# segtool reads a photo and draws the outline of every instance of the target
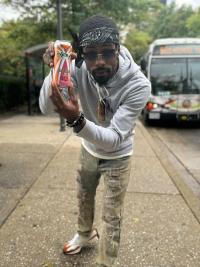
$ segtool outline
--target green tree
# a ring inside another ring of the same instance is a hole
[[[32,19],[26,19],[22,21],[18,20],[17,22],[12,21],[4,23],[0,29],[0,39],[2,40],[0,43],[0,59],[1,57],[0,65],[0,69],[1,73],[13,75],[18,76],[23,76],[25,67],[24,64],[24,51],[29,47],[40,43],[44,43],[50,40],[55,39],[55,34],[52,34],[52,27],[55,32],[55,26],[50,22],[37,23]]]
[[[115,19],[119,25],[125,25],[129,23],[129,22],[134,23],[141,29],[147,26],[147,22],[153,18],[152,14],[159,9],[161,5],[159,0],[96,0],[68,0],[66,1],[62,1],[63,21],[63,25],[64,29],[69,26],[76,30],[80,24],[85,18],[94,14],[102,14],[106,15]],[[48,0],[40,2],[37,0],[2,0],[2,2],[13,7],[21,13],[22,19],[27,18],[33,18],[38,21],[45,17],[47,19],[56,13],[56,0]]]
[[[161,38],[176,37],[187,37],[189,34],[187,26],[187,20],[193,13],[192,7],[188,7],[184,6],[178,9],[176,7],[174,3],[173,3],[169,6],[167,6],[161,9],[160,13],[159,13],[155,22],[152,26],[150,33],[152,35],[153,39]]]
[[[4,71],[16,74],[17,71],[19,75],[21,68],[15,69],[16,62],[22,62],[22,51],[27,48],[33,45],[56,39],[56,1],[54,0],[39,1],[35,0],[3,0],[0,2],[10,5],[19,11],[21,15],[17,22],[5,22],[1,28],[0,36],[5,40],[4,43],[8,43],[7,48],[3,45],[0,45],[0,53],[2,56],[2,62],[5,63],[5,55],[7,55],[7,60],[5,65]],[[131,21],[136,25],[136,27],[142,31],[148,26],[148,19],[156,17],[151,15],[159,10],[160,5],[158,0],[109,0],[69,0],[67,1],[63,1],[62,7],[63,19],[63,34],[64,39],[69,39],[71,38],[68,31],[68,27],[77,32],[81,21],[93,14],[103,14],[114,18],[120,27],[121,28]],[[13,45],[15,49],[13,51]]]
[[[155,21],[156,15],[162,7],[162,6],[159,0],[130,0],[128,9],[129,11],[128,21],[126,21],[133,24],[137,27],[136,28],[142,31],[148,31],[150,25]]]
[[[140,60],[146,51],[150,42],[151,42],[151,38],[149,34],[147,32],[141,31],[137,29],[132,25],[128,27],[130,28],[130,29],[127,35],[124,43],[127,48],[128,48],[134,59],[137,63],[140,63]]]
[[[189,36],[194,37],[200,37],[200,7],[198,10],[187,19],[186,26],[188,30],[189,34]]]
[[[127,28],[127,25],[133,25],[128,34],[125,43],[137,60],[149,42],[153,39],[167,37],[195,36],[199,35],[199,12],[194,13],[190,7],[176,8],[174,3],[168,6],[161,5],[159,0],[71,0],[63,1],[62,7],[63,17],[63,27],[64,39],[71,39],[68,30],[68,26],[77,32],[81,21],[93,14],[103,14],[114,18],[122,31]],[[2,0],[0,1],[15,8],[22,14],[17,22],[7,22],[3,24],[0,30],[0,36],[3,41],[0,45],[1,62],[0,67],[4,66],[3,71],[20,75],[21,68],[15,68],[16,64],[22,65],[23,58],[22,51],[30,46],[56,39],[56,0],[50,0],[42,1],[34,0]]]

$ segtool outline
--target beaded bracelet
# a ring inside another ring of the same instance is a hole
[[[84,119],[84,114],[81,112],[79,116],[75,121],[71,122],[66,121],[66,125],[69,127],[76,127],[82,123]]]

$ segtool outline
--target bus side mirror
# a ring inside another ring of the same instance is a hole
[[[146,71],[147,63],[145,59],[143,58],[142,58],[140,63],[141,69],[141,70],[145,72]]]

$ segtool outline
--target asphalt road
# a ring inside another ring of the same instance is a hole
[[[181,126],[172,125],[170,126],[164,125],[151,126],[147,127],[148,132],[153,136],[157,136],[157,138],[161,140],[167,147],[184,166],[194,177],[200,185],[200,127],[192,126],[194,127],[185,125],[181,127]]]

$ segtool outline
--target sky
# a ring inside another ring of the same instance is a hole
[[[190,5],[194,8],[196,8],[200,7],[200,0],[177,0],[175,1],[178,7],[180,7],[182,5]],[[166,2],[170,3],[174,0],[169,0]]]
[[[1,4],[0,5],[0,22],[1,24],[3,20],[17,19],[19,16],[19,14],[13,9],[7,7]]]
[[[0,22],[1,24],[3,20],[16,19],[19,15],[16,11],[10,8],[6,7],[1,4],[0,5]],[[200,7],[200,0],[175,0],[176,3],[178,7],[179,7],[184,4],[185,5],[190,5],[194,8],[196,8]],[[170,3],[174,0],[167,0],[167,3]],[[44,0],[40,0],[42,1]]]

